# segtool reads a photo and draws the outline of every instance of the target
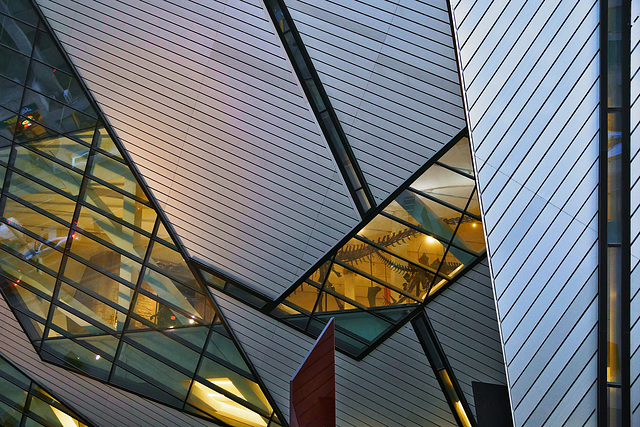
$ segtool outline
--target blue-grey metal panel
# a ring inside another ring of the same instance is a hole
[[[359,217],[331,154],[260,0],[229,0],[222,2],[189,2],[178,4],[168,2],[43,0],[39,2],[47,18],[160,203],[190,254],[273,297],[278,295],[357,223]]]
[[[379,202],[400,185],[418,168],[465,126],[459,84],[446,1],[399,0],[382,2],[289,0],[285,2],[288,8],[341,123],[356,157],[374,196]]]
[[[406,425],[453,426],[457,425],[434,374],[410,324],[407,324],[362,360],[358,362],[340,353],[336,353],[336,408],[337,426],[391,426]],[[289,381],[312,347],[314,340],[266,316],[219,292],[212,290],[226,319],[282,412],[288,416],[289,398]]]
[[[212,424],[164,405],[155,403],[141,397],[96,381],[85,376],[42,361],[1,295],[0,297],[0,352],[18,366],[37,382],[57,396],[74,411],[97,427],[144,426],[163,426],[167,427],[182,426],[206,427]]]
[[[631,358],[630,372],[632,423],[633,427],[640,427],[640,292],[640,129],[638,129],[640,121],[640,2],[634,0],[631,4],[631,20],[632,24],[631,31],[631,88],[631,148],[630,152],[631,164],[631,193],[630,197],[631,225],[631,278],[630,282],[631,308],[630,316],[631,332],[630,344]]]
[[[453,372],[475,417],[475,406],[472,385],[473,381],[495,384],[506,385],[505,370],[492,286],[487,260],[480,263],[437,296],[434,300],[427,304],[426,311]]]
[[[521,426],[593,424],[596,405],[597,245],[597,209],[599,118],[598,2],[593,0],[522,2],[460,0],[453,3],[453,18],[462,76],[463,92],[474,155],[487,243],[515,424]]]

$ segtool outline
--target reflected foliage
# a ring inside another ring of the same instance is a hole
[[[0,286],[42,358],[206,418],[241,426],[276,425],[272,408],[219,317],[207,292],[197,281],[130,166],[105,127],[61,51],[28,2],[0,2],[0,163],[2,194],[0,206]],[[31,403],[43,419],[51,420],[43,404]]]

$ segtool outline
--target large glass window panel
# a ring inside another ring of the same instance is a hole
[[[95,126],[96,122],[95,118],[39,93],[29,89],[25,89],[25,92],[23,104],[36,104],[37,110],[28,115],[38,123],[59,132],[65,133]],[[44,134],[44,131],[38,131],[31,129],[38,126],[32,126],[28,129],[23,125],[20,137],[20,141],[35,139]]]
[[[144,204],[96,181],[88,180],[86,189],[83,200],[96,208],[123,220],[149,233],[152,233],[155,220],[157,215],[153,209]]]
[[[24,390],[28,390],[30,385],[30,381],[20,372],[3,358],[0,356],[0,376],[5,378],[5,379],[18,386]],[[1,383],[0,388],[5,383]]]
[[[76,225],[84,231],[91,233],[93,237],[113,245],[133,256],[142,259],[144,258],[149,242],[149,238],[142,234],[134,230],[106,217],[88,207],[82,206],[79,217]]]
[[[436,164],[427,169],[422,175],[411,184],[411,188],[413,188],[437,199],[462,209],[464,209],[474,188],[475,182],[467,177]]]
[[[32,26],[11,18],[5,15],[0,15],[0,44],[16,50],[28,56],[30,56],[33,49],[33,45],[36,33],[36,29]],[[9,58],[4,59],[8,60]]]
[[[17,173],[13,172],[10,177],[9,192],[14,195],[19,197],[25,201],[32,204],[53,215],[58,217],[62,222],[70,223],[75,209],[76,203],[72,200]]]
[[[336,328],[347,332],[351,335],[356,336],[370,343],[374,341],[394,325],[363,310],[351,310],[346,312],[335,314],[335,322]],[[325,323],[334,315],[322,314],[315,316],[320,322]]]
[[[156,238],[160,239],[172,245],[173,245],[173,241],[162,221],[159,220],[158,229],[156,233]]]
[[[181,401],[185,400],[191,381],[190,377],[183,374],[145,353],[135,348],[129,344],[123,342],[117,364],[126,367],[130,367],[138,375],[145,377],[148,383],[154,384],[161,387],[165,391],[173,395]]]
[[[105,128],[103,126],[99,126],[97,130],[98,131],[97,140],[97,148],[104,151],[117,158],[122,159],[122,157],[116,145],[109,135]]]
[[[42,338],[44,334],[45,325],[44,324],[33,319],[17,311],[15,312],[17,317],[23,327],[23,328],[35,346],[39,346],[39,342]]]
[[[139,348],[155,357],[158,355],[180,366],[193,374],[195,372],[200,356],[200,354],[185,346],[173,340],[159,331],[141,331],[137,332],[129,332],[125,334],[126,340],[135,344]]]
[[[59,50],[56,43],[48,33],[44,31],[39,31],[35,49],[33,55],[35,59],[50,65],[57,69],[62,70],[72,75],[71,67],[68,64]]]
[[[427,231],[442,240],[449,240],[452,236],[456,226],[460,219],[461,213],[442,204],[421,196],[410,191],[405,190],[392,202],[384,209],[384,212],[410,223]]]
[[[216,325],[210,336],[209,341],[205,350],[207,354],[211,356],[214,360],[218,360],[236,368],[236,369],[246,374],[243,376],[252,378],[251,372],[245,362],[234,343],[231,339],[222,325]]]
[[[153,245],[149,259],[149,263],[155,266],[166,274],[197,291],[201,290],[200,286],[197,282],[180,253],[160,243],[156,242]]]
[[[28,57],[17,52],[16,51],[0,45],[0,74],[8,79],[20,84],[24,84],[28,69],[29,61]]]
[[[134,392],[154,399],[169,405],[181,407],[183,403],[183,400],[164,391],[164,387],[161,385],[155,386],[149,383],[147,379],[137,375],[122,368],[116,366],[110,381],[115,385]]]
[[[32,61],[27,82],[28,87],[61,103],[71,106],[76,110],[90,116],[94,116],[95,112],[75,78],[61,70],[49,65],[42,64],[36,61]]]
[[[42,420],[49,423],[53,426],[58,426],[69,427],[82,425],[75,419],[66,413],[50,403],[57,403],[57,401],[50,399],[48,403],[33,395],[32,394],[29,406],[29,410],[30,414],[34,414]]]
[[[0,272],[16,284],[22,286],[36,290],[47,295],[52,295],[55,283],[54,271],[48,272],[36,265],[35,266],[3,250],[0,250]]]
[[[21,420],[22,416],[22,412],[18,409],[6,403],[2,400],[0,400],[0,424],[6,427],[19,427]],[[0,399],[6,399],[5,395],[9,395],[9,392],[4,392],[0,389]]]
[[[15,408],[21,411],[24,407],[26,403],[27,395],[27,391],[23,389],[17,385],[5,380],[0,379],[0,395],[3,401]]]
[[[46,360],[59,364],[63,364],[81,371],[95,378],[105,381],[107,380],[112,364],[105,357],[82,346],[67,338],[56,338],[43,341],[42,346],[42,357]]]
[[[70,253],[85,260],[91,266],[99,271],[109,273],[118,276],[133,286],[136,284],[141,268],[140,263],[133,260],[118,252],[99,243],[87,236],[76,233],[76,237],[71,246]]]
[[[467,137],[463,137],[441,157],[437,161],[472,176],[474,175],[469,140]]]
[[[358,235],[364,237],[370,241],[386,249],[391,251],[398,256],[406,258],[408,253],[412,250],[413,243],[412,240],[417,239],[416,235],[422,235],[418,231],[382,215],[378,215],[359,231]],[[338,252],[345,252],[341,255],[338,255],[342,260],[355,259],[364,254],[356,248],[344,247]]]
[[[39,295],[37,295],[23,287],[14,283],[9,285],[9,289],[5,288],[4,291],[5,296],[7,296],[11,306],[17,309],[29,314],[30,316],[39,318],[42,322],[46,321],[49,312],[50,302],[46,299]]]
[[[315,309],[316,312],[333,312],[356,309],[357,307],[345,300],[345,286],[344,282],[337,282],[342,278],[332,278],[336,273],[331,273],[324,287],[332,292],[331,293],[324,291],[320,296],[317,302]],[[338,270],[344,270],[344,269],[338,266]],[[336,284],[333,283],[334,280]]]
[[[13,112],[18,113],[21,104],[23,89],[22,85],[6,78],[0,76],[0,106],[1,106]]]
[[[210,323],[213,319],[214,313],[212,306],[206,296],[168,277],[161,274],[150,268],[147,268],[141,285],[143,289],[157,295],[157,298],[171,305],[175,306],[206,323]]]
[[[68,257],[66,262],[63,277],[66,281],[70,281],[75,287],[98,296],[118,306],[124,311],[128,310],[134,290],[129,287],[108,276],[101,273],[72,258]]]
[[[469,203],[467,207],[467,213],[474,215],[480,219],[481,215],[479,203],[478,198],[477,189],[475,189],[469,201]]]
[[[21,146],[17,146],[14,167],[19,170],[27,173],[51,185],[73,197],[77,197],[82,180],[82,176],[76,172],[66,167]]]
[[[115,187],[128,193],[138,198],[147,203],[149,203],[145,195],[128,166],[122,163],[100,153],[95,153],[92,157],[93,160],[90,171],[91,175],[104,181]]]
[[[53,157],[69,166],[80,170],[84,170],[88,157],[89,151],[88,147],[72,139],[61,135],[58,135],[35,141],[31,141],[27,144],[29,148],[38,152],[45,153]]]
[[[126,314],[120,311],[65,283],[61,283],[58,295],[58,300],[63,303],[73,308],[91,319],[92,322],[99,324],[114,331],[118,331],[122,329],[126,318]]]
[[[216,390],[209,387],[197,381],[195,381],[191,390],[187,403],[192,406],[208,414],[211,414],[221,421],[228,425],[236,427],[266,427],[268,423],[262,416],[238,403]],[[218,382],[235,391],[235,387],[231,384],[223,383],[224,380],[218,380]]]
[[[11,145],[18,121],[18,117],[15,112],[13,112],[1,106],[0,107],[0,147],[6,147]],[[0,159],[6,163],[7,161],[3,154]]]
[[[114,359],[120,340],[120,336],[107,335],[103,334],[103,335],[80,337],[74,339],[89,350],[94,349],[95,353],[101,357],[105,357],[110,360]]]
[[[316,287],[311,284],[304,282],[286,298],[287,302],[297,307],[302,311],[308,314],[312,312],[316,304],[318,297],[319,291]]]
[[[194,319],[187,319],[187,321],[191,326],[187,328],[176,328],[162,331],[164,334],[182,343],[186,343],[201,353],[207,341],[209,327],[196,323]],[[193,321],[193,323],[189,322]]]
[[[457,230],[456,235],[453,241],[454,245],[470,250],[478,254],[484,252],[486,248],[484,238],[483,227],[482,222],[465,215],[462,220]],[[455,253],[455,248],[449,249]]]

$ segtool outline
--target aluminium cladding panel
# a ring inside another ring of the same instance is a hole
[[[457,426],[455,420],[411,326],[409,323],[359,362],[341,353],[336,353],[336,424],[340,426],[395,426],[402,425]],[[307,355],[314,342],[311,338],[217,291],[212,289],[223,314],[282,412],[287,416],[289,412],[289,381]]]
[[[507,370],[507,375],[515,426],[594,425],[596,405],[597,301],[597,249],[599,114],[598,2],[594,0],[513,2],[461,0],[453,3],[453,17],[461,69],[461,75],[480,194],[489,257]]]
[[[486,260],[480,263],[448,287],[426,306],[426,311],[453,372],[475,417],[476,414],[472,386],[473,381],[494,384],[506,385],[505,371],[492,287],[488,264]]]
[[[184,2],[178,5],[165,1],[146,3],[131,0],[115,3],[104,1],[40,0],[41,8],[179,235],[191,255],[274,297],[282,292],[357,223],[359,217],[328,148],[260,0],[229,0],[222,2]]]
[[[0,298],[0,352],[24,371],[31,379],[51,392],[72,410],[97,427],[143,426],[148,427],[164,426],[166,427],[181,426],[207,427],[213,424],[161,404],[155,403],[138,396],[42,361],[1,295]]]
[[[631,4],[631,69],[630,73],[631,79],[631,140],[631,148],[630,152],[631,164],[631,174],[630,178],[631,192],[630,208],[631,216],[631,262],[630,266],[631,272],[630,289],[631,303],[630,321],[631,329],[631,341],[630,345],[631,359],[630,370],[632,427],[640,427],[640,292],[640,131],[639,127],[640,119],[640,2],[633,0]]]
[[[384,199],[465,126],[464,113],[446,0],[423,2],[415,0],[368,2],[349,0],[340,2],[328,1],[287,0],[286,4],[340,121],[371,190],[377,201]]]

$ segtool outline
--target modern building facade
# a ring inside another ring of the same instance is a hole
[[[328,321],[335,318],[335,425],[442,426],[640,426],[639,284],[640,234],[637,110],[640,26],[638,3],[624,0],[505,2],[479,0],[308,2],[296,0],[144,1],[0,0],[0,256],[1,260],[0,409],[5,425],[289,426],[291,380]]]

